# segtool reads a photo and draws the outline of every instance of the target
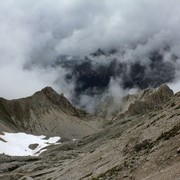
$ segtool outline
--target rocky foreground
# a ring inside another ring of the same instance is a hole
[[[17,179],[26,180],[30,180],[34,179],[38,180],[45,179],[76,180],[84,179],[89,180],[121,180],[119,179],[128,180],[180,180],[180,92],[175,94],[166,86],[164,85],[157,90],[146,90],[135,96],[131,97],[126,97],[124,100],[125,107],[122,107],[120,111],[108,122],[103,130],[100,128],[91,134],[82,138],[78,138],[75,140],[68,139],[61,144],[48,147],[48,150],[37,157],[12,157],[5,155],[0,155],[0,179],[5,180]]]

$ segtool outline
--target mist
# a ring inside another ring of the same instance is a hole
[[[180,63],[179,59],[180,55],[180,1],[176,0],[103,0],[96,1],[70,0],[8,0],[0,2],[0,83],[0,96],[9,99],[22,97],[30,95],[46,86],[51,86],[60,93],[63,92],[68,99],[74,104],[91,112],[93,112],[98,103],[110,97],[119,103],[124,95],[137,89],[143,89],[149,87],[157,87],[163,83],[167,83],[177,92],[180,88]]]

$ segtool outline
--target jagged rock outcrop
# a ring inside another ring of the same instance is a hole
[[[95,132],[101,127],[101,122],[96,120],[96,119],[84,111],[76,108],[65,98],[63,94],[60,95],[50,87],[47,87],[29,97],[13,100],[6,100],[2,98],[0,100],[0,131],[9,131],[7,132],[16,131],[20,131],[39,135],[42,134],[50,136],[51,135],[58,135],[65,138],[78,138]]]
[[[129,115],[133,115],[142,114],[147,112],[150,110],[157,108],[157,106],[166,102],[174,95],[173,91],[166,85],[161,85],[157,90],[155,89],[150,89],[144,90],[138,94],[137,98],[134,98],[131,103],[131,96],[129,100],[129,107],[127,107],[127,111],[125,113]]]
[[[118,108],[120,109],[118,115],[114,116],[113,120],[114,120],[120,117],[137,115],[140,114],[144,114],[150,111],[154,110],[164,103],[166,103],[174,94],[174,92],[166,85],[164,84],[159,87],[160,88],[155,89],[151,88],[139,91],[137,94],[132,95],[128,95],[123,98],[122,102],[122,106]]]
[[[143,114],[156,108],[160,105],[168,101],[174,94],[172,90],[165,84],[164,84],[157,88],[150,88],[143,90],[141,90],[135,94],[128,95],[124,97],[121,99],[110,97],[106,98],[103,102],[100,102],[96,109],[95,114],[96,116],[100,116],[106,118],[115,120],[118,117],[131,116],[139,114]]]

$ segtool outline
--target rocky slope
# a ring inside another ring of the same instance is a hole
[[[138,114],[143,114],[149,111],[154,109],[158,106],[168,101],[174,93],[173,92],[167,85],[164,84],[157,88],[148,88],[143,90],[139,90],[136,94],[129,94],[122,98],[120,102],[116,102],[118,101],[112,97],[109,97],[102,102],[99,103],[99,105],[96,110],[95,115],[103,117],[114,120],[121,117],[137,115]]]
[[[124,98],[122,104],[123,104],[119,113],[119,116],[132,116],[134,115],[147,113],[148,111],[156,109],[158,106],[168,101],[174,94],[173,91],[166,85],[164,84],[159,87],[160,88],[152,89],[147,89],[139,91],[137,94],[132,95],[128,95],[125,97]]]
[[[79,138],[91,134],[95,132],[100,128],[101,124],[100,120],[94,118],[84,111],[78,109],[71,105],[71,104],[62,94],[60,95],[51,88],[47,87],[29,97],[15,100],[6,100],[2,98],[0,100],[0,132],[4,131],[9,132],[18,132],[20,131],[33,134],[41,135],[41,134],[49,136],[57,135],[63,138]]]
[[[12,157],[1,155],[0,160],[0,179],[6,180],[17,179],[25,180],[40,179],[56,179],[67,180],[71,179],[76,180],[97,180],[95,179],[104,180],[142,180],[180,180],[180,96],[180,92],[175,94],[166,86],[162,86],[157,90],[146,90],[141,96],[139,95],[133,103],[137,107],[136,101],[149,103],[154,107],[146,108],[146,111],[135,111],[135,114],[127,113],[123,116],[118,115],[114,121],[104,129],[98,132],[78,140],[65,142],[59,145],[52,146],[38,157]]]

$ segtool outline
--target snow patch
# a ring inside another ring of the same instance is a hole
[[[50,145],[55,144],[60,144],[56,142],[62,138],[60,137],[51,137],[48,139],[44,139],[47,137],[43,135],[38,136],[30,134],[22,133],[12,133],[2,132],[5,134],[1,135],[0,134],[0,138],[1,140],[1,138],[5,141],[0,141],[0,154],[4,154],[12,156],[39,156],[40,154],[41,153],[45,151],[47,149],[42,149]],[[30,143],[31,144],[38,144],[38,146],[33,150],[29,148]]]

